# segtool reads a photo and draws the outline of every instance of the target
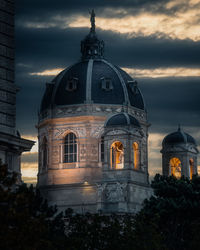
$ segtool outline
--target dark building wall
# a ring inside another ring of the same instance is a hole
[[[15,0],[0,0],[0,158],[4,163],[8,164],[9,169],[14,171],[20,173],[20,157],[22,152],[30,150],[34,142],[21,138],[16,132],[16,96],[17,88],[15,84],[15,57],[14,24],[14,6]]]
[[[14,51],[15,47],[14,38],[14,0],[0,0],[0,132],[11,134],[15,134],[16,109],[16,86],[14,82]]]

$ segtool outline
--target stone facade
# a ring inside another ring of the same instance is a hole
[[[125,107],[117,105],[112,105],[108,106],[91,104],[90,106],[84,105],[63,107],[58,110],[47,110],[47,113],[56,116],[52,119],[47,117],[45,119],[41,117],[41,121],[38,126],[39,150],[39,162],[38,185],[44,195],[48,200],[50,204],[56,204],[60,210],[70,207],[79,212],[87,211],[92,212],[102,211],[107,212],[135,212],[139,210],[144,199],[151,195],[151,190],[149,186],[148,175],[147,145],[148,135],[148,125],[145,112],[132,107]],[[130,114],[136,116],[141,125],[141,129],[127,127],[121,128],[117,127],[111,128],[105,128],[106,121],[110,119],[113,115],[118,114],[125,109],[129,110]],[[123,143],[125,152],[125,160],[123,169],[110,169],[110,146],[115,141],[120,141]],[[68,133],[74,133],[77,138],[77,161],[70,163],[63,162],[64,143],[64,139]],[[139,162],[138,169],[134,169],[132,147],[133,141],[137,141],[139,146]],[[43,148],[44,137],[47,142],[47,159],[45,164],[43,160]],[[104,138],[103,145],[103,152],[102,152],[102,136]],[[104,159],[102,159],[102,153],[104,154]]]
[[[15,61],[14,55],[15,51],[14,38],[14,0],[5,1],[7,0],[0,0],[0,157],[3,162],[8,164],[9,169],[20,173],[20,156],[23,151],[29,151],[34,143],[31,141],[20,138],[19,132],[16,131],[16,94],[18,90],[19,90],[15,84],[15,78],[14,74],[15,68]]]

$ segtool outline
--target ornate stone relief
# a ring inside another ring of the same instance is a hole
[[[145,118],[145,114],[142,112],[131,109],[130,111],[130,115],[131,114],[135,116],[140,119],[144,120]]]
[[[52,160],[53,164],[60,162],[59,161],[59,147],[58,146],[54,146],[53,148],[52,146]]]
[[[116,111],[117,112],[119,113],[123,111],[122,110],[121,108],[117,108]]]
[[[127,132],[123,130],[115,129],[112,130],[107,133],[107,135],[119,135],[124,134],[124,135],[128,133],[129,132]]]
[[[120,183],[118,182],[114,184],[110,184],[106,186],[105,197],[106,200],[110,202],[123,202],[127,200],[127,183]]]
[[[91,128],[90,136],[96,138],[98,138],[103,134],[104,128],[102,125],[97,126],[99,127],[96,126]]]
[[[73,131],[77,132],[78,136],[81,137],[85,136],[86,134],[86,132],[84,128],[76,127],[67,127],[67,126],[64,128],[55,128],[53,132],[54,139],[55,138],[61,137],[64,133],[68,131],[72,131],[73,133]]]
[[[86,160],[86,148],[84,144],[81,144],[80,147],[80,160],[82,161]]]
[[[171,145],[173,146],[168,145],[170,146],[165,146],[165,152],[171,152],[171,151],[175,152],[173,151],[178,152],[186,152],[197,153],[197,152],[194,146],[188,145],[177,145],[175,146]]]
[[[103,196],[104,196],[104,192],[106,187],[106,183],[102,183],[104,184],[97,184],[97,202],[102,202]]]

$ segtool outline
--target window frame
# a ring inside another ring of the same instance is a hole
[[[63,163],[76,163],[78,160],[78,142],[76,134],[72,132],[70,132],[65,135],[63,145]]]
[[[114,88],[113,87],[112,79],[108,77],[102,77],[101,80],[101,88],[105,91],[110,91]]]
[[[42,171],[47,170],[48,164],[48,141],[46,137],[47,136],[44,136],[42,142],[42,163],[41,161],[42,165]]]
[[[66,88],[65,89],[70,92],[72,92],[76,90],[78,86],[78,78],[74,77],[72,77],[68,79],[67,80]]]

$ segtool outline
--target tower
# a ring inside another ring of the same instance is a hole
[[[147,148],[148,128],[147,115],[143,97],[137,83],[123,70],[104,59],[104,42],[98,39],[95,28],[95,14],[92,10],[91,17],[91,28],[89,33],[81,43],[81,60],[67,68],[54,78],[51,83],[46,84],[46,89],[41,104],[38,126],[39,150],[39,163],[38,186],[43,194],[48,200],[50,204],[56,204],[61,209],[70,207],[79,212],[85,211],[94,212],[101,210],[107,212],[136,212],[140,207],[144,198],[147,198],[151,191],[149,187],[148,178]]]
[[[193,175],[198,173],[197,166],[197,157],[198,151],[196,143],[193,137],[183,131],[180,126],[176,132],[170,134],[165,137],[162,143],[162,148],[161,152],[162,154],[162,167],[163,175],[167,176],[172,175],[178,178],[182,177],[183,176],[187,177],[191,179]]]
[[[0,23],[1,27],[0,38],[0,108],[0,157],[3,162],[7,164],[9,169],[19,173],[21,172],[20,167],[20,157],[22,152],[30,150],[34,143],[33,141],[28,140],[21,138],[19,133],[16,129],[16,94],[19,89],[15,84],[15,78],[14,73],[15,65],[14,58],[15,60],[14,51],[14,0],[10,1],[2,0],[0,2],[0,16],[1,14]]]

